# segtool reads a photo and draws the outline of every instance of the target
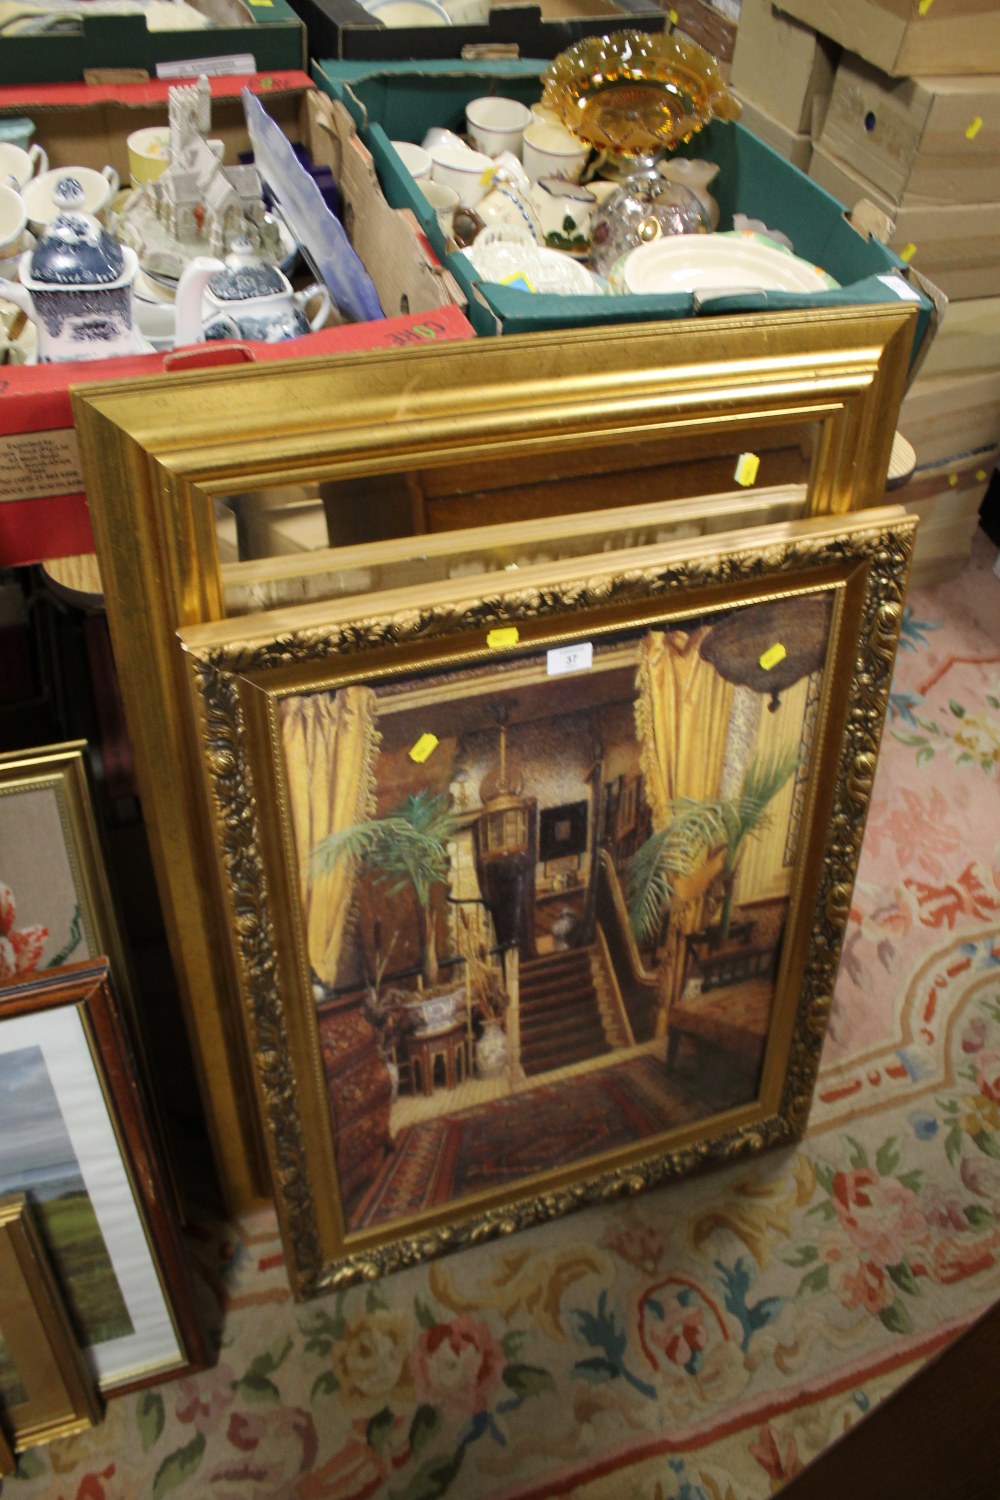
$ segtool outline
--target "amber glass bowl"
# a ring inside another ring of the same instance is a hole
[[[741,105],[727,90],[713,56],[697,44],[672,36],[622,30],[609,35],[585,38],[556,57],[543,75],[543,105],[557,113],[566,128],[597,149],[623,156],[648,156],[686,141],[714,118],[737,119]]]

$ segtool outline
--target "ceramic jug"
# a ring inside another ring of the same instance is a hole
[[[296,292],[279,268],[259,260],[248,240],[239,240],[224,262],[211,257],[197,257],[188,264],[177,290],[176,345],[224,339],[276,342],[313,332],[325,325],[331,308],[328,290],[315,286]],[[303,310],[304,305],[319,293],[319,304],[310,321]]]
[[[32,249],[24,252],[18,265],[19,283],[0,280],[0,296],[17,305],[37,327],[38,363],[90,360],[147,352],[149,347],[136,330],[133,317],[132,286],[138,267],[135,252],[118,244],[94,217],[82,211],[83,191],[71,177],[59,183],[59,211]]]

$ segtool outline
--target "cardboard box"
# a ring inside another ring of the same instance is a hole
[[[673,0],[667,8],[674,32],[692,40],[709,52],[719,65],[722,74],[728,81],[736,45],[737,22],[706,0]]]
[[[757,138],[776,151],[799,170],[808,173],[813,147],[812,137],[808,132],[798,133],[770,117],[761,107],[734,90],[742,106],[741,123]]]
[[[742,0],[731,73],[732,86],[739,96],[792,134],[819,135],[831,92],[840,50],[836,43],[785,14],[768,0]]]
[[[476,281],[467,257],[456,251],[446,262],[467,294],[470,320],[480,333],[523,332],[689,316],[711,311],[759,313],[764,324],[770,311],[795,307],[833,307],[899,300],[912,301],[921,310],[915,348],[922,343],[931,320],[932,302],[907,282],[904,264],[883,245],[854,231],[833,199],[738,123],[714,122],[684,149],[721,165],[711,190],[720,204],[722,229],[731,224],[733,212],[745,213],[789,234],[798,254],[828,270],[841,284],[841,288],[808,296],[784,292],[721,297],[699,303],[691,294],[622,297],[537,295],[511,287]],[[445,255],[444,240],[434,214],[393,151],[391,139],[420,140],[432,123],[461,129],[466,102],[492,88],[530,103],[538,97],[546,63],[538,59],[471,64],[445,62],[373,64],[326,61],[314,64],[313,73],[322,88],[349,107],[375,159],[388,201],[416,212],[438,254]]]
[[[956,455],[966,455],[1000,446],[1000,364],[995,369],[966,375],[918,376],[904,398],[897,423],[898,429],[914,449],[917,469],[954,462]]]
[[[850,211],[862,200],[869,200],[883,218],[886,243],[915,269],[932,280],[950,300],[1000,296],[1000,256],[996,253],[1000,237],[1000,202],[994,201],[971,205],[897,206],[870,182],[820,146],[815,145],[808,175]]]
[[[971,373],[1000,367],[1000,296],[991,298],[951,301],[944,308],[920,371],[921,378],[950,374]]]
[[[978,77],[964,76],[893,79],[856,56],[844,54],[838,67],[819,143],[832,155],[848,162],[896,204],[909,205],[914,201],[972,204],[995,199],[1000,193],[1000,76]]]
[[[893,76],[960,74],[985,74],[1000,72],[1000,9],[987,0],[858,0],[782,0],[779,8]]]
[[[304,74],[286,77],[267,101],[268,111],[280,120],[290,137],[304,142],[315,162],[334,167],[353,244],[370,270],[386,319],[332,328],[284,343],[195,345],[175,352],[90,362],[0,368],[0,565],[10,566],[91,550],[92,544],[70,411],[69,387],[83,382],[150,375],[197,365],[310,357],[471,337],[475,333],[463,312],[461,290],[433,253],[413,214],[391,208],[383,196],[370,154],[359,139],[349,113],[312,86]],[[114,156],[124,119],[132,129],[130,109],[147,110],[149,91],[162,91],[164,102],[166,85],[151,83],[113,91],[110,98],[88,98],[80,107],[48,100],[53,139],[76,151],[76,159]],[[234,151],[247,148],[249,141],[233,115],[218,133]],[[240,80],[213,80],[213,111],[217,87],[242,116],[242,105],[232,95]],[[258,78],[255,88],[271,93]]]
[[[310,57],[363,60],[382,60],[460,58],[471,53],[552,58],[582,38],[622,29],[637,29],[652,33],[661,33],[666,27],[666,13],[651,0],[535,0],[529,4],[516,0],[490,7],[488,24],[417,27],[387,27],[370,15],[359,0],[295,0],[296,8],[306,25]]]
[[[18,85],[86,81],[89,76],[121,72],[123,82],[157,77],[157,64],[174,64],[196,59],[217,59],[249,54],[253,62],[241,72],[300,69],[307,65],[304,23],[287,0],[188,0],[214,22],[208,29],[150,31],[145,14],[85,16],[74,31],[48,35],[5,35],[0,50],[0,84]],[[114,81],[101,75],[96,81]]]
[[[923,586],[957,574],[970,556],[972,540],[979,526],[980,509],[1000,455],[998,449],[990,449],[917,472],[908,483],[892,493],[893,502],[903,504],[908,513],[919,518],[910,576],[910,586]]]

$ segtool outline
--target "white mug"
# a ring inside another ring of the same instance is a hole
[[[490,176],[494,169],[494,163],[490,157],[464,146],[456,147],[446,142],[432,149],[432,178],[453,187],[458,192],[461,205],[473,209],[489,190]]]
[[[33,176],[48,169],[48,158],[43,148],[36,143],[26,150],[11,142],[0,140],[0,182],[13,186],[17,191],[21,191]]]
[[[534,121],[526,128],[523,136],[522,159],[529,178],[534,183],[541,177],[556,176],[572,181],[578,181],[590,155],[590,147],[563,127]]]
[[[407,141],[397,140],[392,140],[391,144],[408,172],[416,180],[428,179],[431,175],[432,161],[430,152],[421,146]]]
[[[471,101],[466,107],[465,115],[468,134],[473,147],[492,158],[507,150],[520,159],[523,134],[527,125],[531,123],[531,115],[528,107],[515,100],[497,96],[484,96]]]

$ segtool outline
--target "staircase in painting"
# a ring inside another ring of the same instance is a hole
[[[591,970],[590,951],[586,949],[568,949],[521,963],[519,973],[519,1013],[521,1065],[526,1075],[533,1076],[574,1064],[611,1051],[603,1024]]]

